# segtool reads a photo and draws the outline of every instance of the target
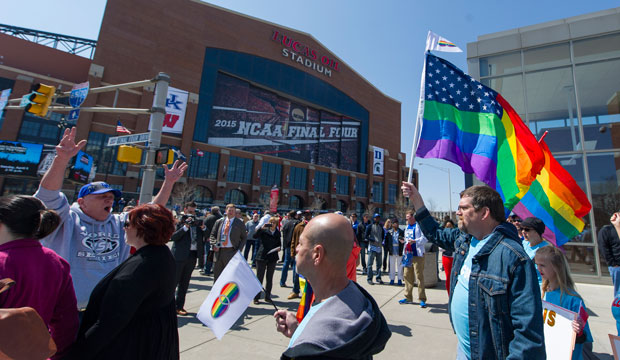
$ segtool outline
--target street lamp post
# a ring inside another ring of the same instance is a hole
[[[450,218],[452,218],[452,212],[454,211],[452,205],[452,199],[451,182],[451,178],[450,169],[448,168],[441,167],[434,165],[426,163],[420,163],[417,165],[423,165],[432,167],[442,171],[446,171],[448,174],[449,197],[449,207]]]

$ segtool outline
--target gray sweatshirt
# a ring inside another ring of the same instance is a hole
[[[74,287],[76,294],[78,308],[85,308],[87,304],[91,293],[96,284],[113,269],[129,257],[130,246],[125,243],[123,226],[127,213],[117,214],[110,214],[105,221],[97,221],[83,213],[78,204],[74,203],[70,206],[65,195],[58,191],[51,191],[40,187],[34,196],[41,200],[47,208],[57,211],[62,220],[61,224],[53,233],[42,239],[42,244],[53,250],[70,264]]]

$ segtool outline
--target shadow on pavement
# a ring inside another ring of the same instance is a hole
[[[430,312],[433,313],[443,313],[447,314],[448,312],[448,304],[437,304],[427,303],[427,307],[430,308]]]
[[[394,333],[396,333],[407,337],[411,337],[412,335],[411,328],[407,326],[403,325],[398,325],[388,324],[389,329]]]

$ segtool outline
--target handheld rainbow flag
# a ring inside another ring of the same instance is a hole
[[[301,275],[299,275],[300,286],[303,290],[302,291],[301,300],[297,310],[296,317],[299,323],[301,322],[310,309],[315,299],[312,287],[306,279]]]
[[[462,52],[462,50],[455,44],[431,31],[428,32],[426,47],[426,51],[432,51],[453,52]]]
[[[213,331],[219,341],[243,313],[246,309],[256,294],[262,290],[262,286],[241,254],[238,251],[229,262],[212,288],[202,305],[196,317]]]
[[[544,155],[534,136],[507,101],[497,92],[477,81],[446,60],[427,53],[424,68],[423,86],[421,90],[420,105],[414,138],[414,154],[423,158],[438,158],[450,161],[460,166],[465,173],[473,173],[482,181],[499,192],[507,210],[512,209],[527,192],[531,184],[544,165]]]
[[[517,205],[513,208],[513,212],[523,218],[535,216],[545,222],[546,228],[543,237],[559,247],[569,241],[583,230],[585,223],[580,219],[587,215],[591,209],[591,205],[586,195],[573,178],[553,156],[542,138],[539,143],[544,153],[545,159],[545,164],[540,174],[532,184],[529,190]]]

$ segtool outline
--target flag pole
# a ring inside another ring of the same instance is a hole
[[[417,116],[412,145],[411,157],[407,182],[412,183],[413,167],[417,149],[419,145],[419,141],[421,134],[423,119],[424,112],[425,90],[426,59],[426,55],[429,51],[433,36],[432,35],[433,33],[429,30],[427,37],[426,45],[424,55],[424,60],[420,83],[420,95]]]

